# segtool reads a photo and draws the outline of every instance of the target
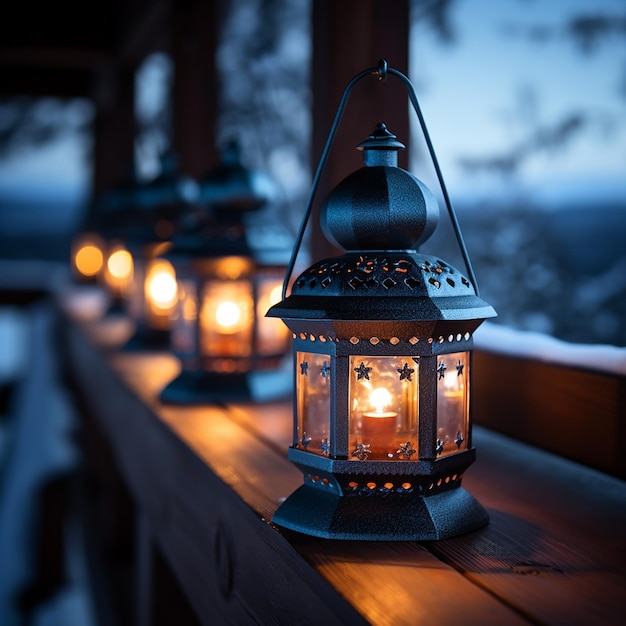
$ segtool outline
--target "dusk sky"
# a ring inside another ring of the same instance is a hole
[[[456,0],[450,12],[453,41],[442,42],[425,20],[416,17],[412,41],[410,71],[445,178],[453,197],[464,198],[518,194],[550,200],[564,196],[626,196],[626,37],[621,33],[608,33],[586,52],[565,30],[571,16],[605,14],[626,19],[625,0]],[[70,135],[42,147],[25,147],[0,163],[0,193],[19,191],[26,194],[45,189],[48,196],[64,197],[75,204],[85,197],[89,187],[89,138]],[[461,165],[462,160],[504,156],[528,143],[530,137],[554,128],[573,116],[582,123],[558,148],[531,150],[513,174],[505,177],[482,169],[466,170]],[[433,187],[432,172],[422,158],[413,158],[412,171]],[[88,120],[93,111],[87,102],[74,102],[71,114]],[[414,154],[425,153],[421,136],[416,133],[408,145]]]
[[[460,195],[494,193],[494,186],[507,193],[517,190],[552,199],[559,194],[626,194],[626,37],[624,31],[626,4],[623,0],[457,0],[452,6],[451,23],[454,40],[443,43],[424,19],[417,20],[413,33],[410,77],[414,81],[434,145],[450,191]],[[507,155],[514,146],[524,146],[533,131],[553,129],[568,118],[577,120],[579,114],[585,116],[583,124],[559,148],[538,150],[523,161],[515,175],[501,179],[490,172],[464,171],[460,165],[461,158]],[[571,17],[609,15],[622,20],[622,30],[605,34],[586,53],[567,30]]]

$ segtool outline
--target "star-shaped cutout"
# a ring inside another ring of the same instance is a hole
[[[458,364],[456,366],[457,372],[457,376],[461,376],[463,373],[464,365],[459,358]]]
[[[301,363],[300,362],[301,374],[301,375],[308,376],[308,363],[309,362],[305,361]]]
[[[405,444],[401,445],[397,451],[396,450],[396,454],[403,454],[406,456],[407,460],[410,460],[411,456],[416,453],[416,450],[412,448],[412,446],[411,442],[406,442]]]
[[[460,430],[459,432],[458,430],[457,435],[455,441],[456,445],[459,450],[464,440],[463,436]]]
[[[370,444],[357,443],[355,449],[352,453],[352,457],[353,456],[357,457],[360,461],[366,460],[371,453],[370,448]]]
[[[311,438],[307,436],[306,430],[303,434],[302,438],[300,441],[300,443],[306,452],[307,448],[311,441]]]
[[[438,376],[438,380],[440,380],[444,378],[445,374],[445,372],[447,368],[443,362],[440,362],[437,368]]]
[[[324,378],[328,378],[330,373],[330,366],[326,363],[328,362],[324,361],[320,371],[321,376]]]
[[[442,440],[438,439],[437,441],[436,448],[436,454],[439,455],[443,452],[444,446],[444,444]]]
[[[397,369],[397,371],[400,375],[398,380],[402,380],[407,379],[405,380],[411,381],[412,379],[412,374],[415,372],[414,368],[409,368],[408,364],[406,363],[405,363],[402,368]]]
[[[330,452],[330,443],[329,438],[326,438],[326,437],[321,439],[321,448],[322,454],[328,456]]]
[[[362,363],[357,368],[353,368],[354,370],[357,374],[357,380],[364,378],[369,381],[369,372],[370,372],[372,368],[370,367],[365,366],[364,362],[360,362]]]

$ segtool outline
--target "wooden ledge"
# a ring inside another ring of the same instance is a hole
[[[327,541],[279,531],[269,522],[279,503],[302,483],[301,473],[285,458],[291,435],[291,400],[263,405],[168,407],[158,402],[157,393],[178,371],[177,361],[169,354],[125,354],[111,349],[105,322],[78,323],[63,316],[62,335],[68,373],[113,451],[116,466],[151,536],[171,568],[200,623],[405,624],[552,624],[622,624],[626,565],[623,556],[626,545],[626,484],[616,479],[477,426],[474,438],[478,459],[464,477],[464,485],[488,510],[492,521],[486,528],[451,540],[426,544]]]

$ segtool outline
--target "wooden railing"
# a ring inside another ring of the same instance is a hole
[[[474,357],[473,411],[479,425],[473,431],[478,460],[464,475],[463,484],[487,508],[491,520],[488,527],[439,543],[328,541],[278,530],[270,520],[281,501],[302,483],[301,473],[285,458],[291,435],[291,400],[259,405],[171,407],[158,402],[158,391],[180,371],[178,362],[170,353],[122,353],[118,348],[132,330],[126,319],[79,319],[64,293],[57,297],[56,344],[68,387],[82,416],[80,440],[85,462],[83,516],[100,625],[287,624],[481,624],[615,625],[623,623],[622,594],[625,582],[626,485],[619,455],[624,404],[624,376],[487,349],[480,341]]]
[[[622,452],[626,434],[626,348],[567,344],[531,333],[515,332],[492,329],[481,339],[477,339],[478,349],[474,351],[473,414],[476,423],[508,436],[626,480],[626,455]],[[506,341],[513,344],[513,350],[507,348]]]
[[[557,443],[571,457],[594,446],[602,435],[584,436],[581,444],[574,442],[579,425],[597,428],[600,417],[586,421],[586,412],[597,389],[623,388],[623,379],[478,351],[475,362],[475,410],[492,430],[478,426],[473,434],[479,460],[464,475],[464,485],[488,509],[491,522],[483,529],[451,540],[421,544],[414,542],[388,543],[327,541],[279,531],[269,520],[281,501],[302,483],[302,475],[286,458],[292,422],[290,400],[262,405],[167,407],[158,402],[158,392],[180,370],[176,359],[168,354],[133,354],[116,351],[121,329],[105,321],[82,323],[62,314],[61,325],[68,375],[83,407],[88,447],[102,493],[107,494],[107,513],[120,524],[117,541],[109,535],[110,545],[123,545],[131,534],[136,548],[122,570],[136,572],[125,587],[127,595],[118,623],[146,624],[458,624],[621,624],[626,566],[622,558],[626,512],[626,486],[622,481],[497,433],[494,429],[541,443],[569,423],[570,444]],[[617,423],[622,404],[602,403],[603,420]],[[610,459],[606,441],[598,456]],[[564,392],[579,399],[558,400]]]

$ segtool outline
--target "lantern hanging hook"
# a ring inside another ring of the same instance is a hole
[[[387,77],[388,67],[387,61],[383,59],[381,59],[378,63],[377,73],[378,75],[378,80],[381,81],[386,81]]]
[[[399,78],[406,87],[410,101],[417,116],[436,174],[444,200],[467,271],[470,280],[477,296],[479,295],[478,285],[456,214],[452,205],[434,149],[425,122],[414,88],[408,77],[398,70],[388,67],[386,60],[380,59],[377,67],[367,69],[355,75],[345,87],[315,173],[313,179],[303,219],[297,235],[295,245],[288,266],[282,289],[282,299],[285,299],[288,286],[303,239],[306,228],[311,215],[314,198],[334,140],[351,92],[356,83],[368,76],[375,75],[379,81],[385,82],[389,74]]]

